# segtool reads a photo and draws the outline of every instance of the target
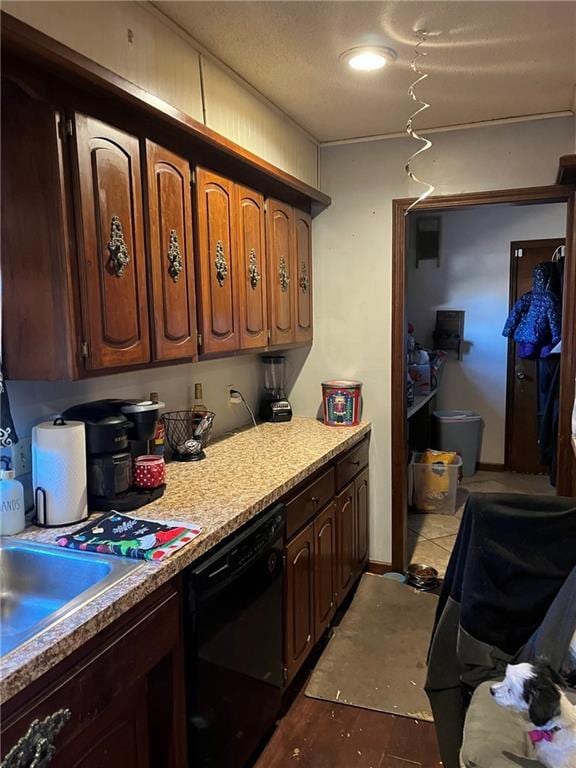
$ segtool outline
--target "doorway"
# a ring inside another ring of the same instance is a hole
[[[545,202],[567,202],[567,225],[563,333],[565,343],[560,374],[560,400],[558,454],[558,494],[569,495],[576,491],[576,458],[572,451],[570,439],[570,422],[574,391],[574,378],[576,371],[576,351],[572,342],[576,327],[576,265],[572,256],[574,245],[574,187],[552,186],[428,198],[419,204],[419,210],[430,212],[462,207],[508,203],[523,205]],[[406,374],[405,336],[407,321],[404,302],[406,286],[406,213],[414,199],[402,199],[393,201],[392,360],[392,455],[404,456],[407,439]],[[395,468],[392,479],[392,568],[402,571],[406,568],[407,526],[407,464],[401,460]]]
[[[513,472],[528,474],[545,474],[551,471],[550,460],[539,447],[542,428],[546,426],[547,394],[553,384],[558,363],[557,358],[540,360],[523,356],[521,346],[511,338],[508,344],[505,462],[506,468]],[[518,301],[532,290],[534,269],[543,264],[560,265],[560,261],[554,261],[559,248],[565,244],[565,239],[513,241],[510,248],[510,311],[516,306]],[[555,287],[555,294],[561,295],[560,269],[551,269],[558,272]],[[555,486],[555,478],[552,471],[551,480]]]

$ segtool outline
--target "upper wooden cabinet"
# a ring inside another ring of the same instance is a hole
[[[296,337],[295,330],[295,256],[293,223],[294,219],[293,208],[277,200],[269,199],[267,203],[266,219],[269,289],[270,345],[277,346],[294,343]]]
[[[270,342],[272,346],[290,345],[296,343],[310,343],[313,338],[311,229],[311,217],[306,213],[271,198],[267,203],[267,243],[269,298]]]
[[[12,82],[3,79],[1,88],[2,108],[1,154],[2,238],[1,257],[2,291],[3,369],[7,379],[49,380],[73,378],[76,374],[78,364],[73,275],[70,268],[71,242],[66,189],[66,157],[61,147],[62,121],[60,113],[47,103],[36,99]]]
[[[296,298],[295,321],[296,319],[295,342],[311,342],[313,337],[313,316],[312,283],[311,238],[311,217],[302,211],[294,210],[294,240],[297,284],[295,292]]]
[[[153,358],[157,361],[196,357],[197,348],[196,310],[192,226],[191,175],[188,161],[147,140],[145,144],[146,185],[147,199],[151,288]]]
[[[197,168],[195,190],[191,190],[190,160],[141,136],[133,135],[80,112],[61,112],[33,90],[3,77],[2,190],[3,366],[8,379],[51,380],[72,379],[166,362],[187,361],[251,350],[279,349],[312,341],[312,305],[311,220],[308,214],[205,169]]]
[[[198,294],[201,343],[201,352],[208,355],[236,351],[240,346],[237,278],[235,273],[237,261],[235,186],[232,181],[204,169],[197,167],[195,190],[196,194],[197,236],[196,258],[199,284]]]
[[[240,185],[237,189],[238,213],[238,241],[236,274],[238,281],[240,317],[239,327],[241,349],[264,348],[268,343],[267,265],[266,260],[264,202],[263,195]]]
[[[87,345],[82,351],[88,370],[95,370],[144,363],[150,361],[150,339],[148,318],[146,267],[139,143],[138,139],[92,118],[76,114],[73,145],[76,175],[75,196],[79,283],[82,312],[83,343]]]

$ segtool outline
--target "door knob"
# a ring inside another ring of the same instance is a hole
[[[517,371],[516,376],[518,380],[522,380],[521,381],[526,379],[526,373],[523,371]]]

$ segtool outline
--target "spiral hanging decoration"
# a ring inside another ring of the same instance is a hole
[[[425,30],[417,30],[420,39],[414,48],[414,56],[410,64],[412,70],[419,77],[409,86],[408,93],[412,100],[420,106],[409,118],[406,124],[406,132],[413,139],[423,142],[423,146],[413,153],[408,160],[405,166],[405,171],[411,180],[428,188],[405,210],[405,215],[419,203],[431,195],[435,188],[434,186],[418,178],[413,172],[411,166],[414,159],[419,155],[432,147],[432,142],[428,139],[418,134],[413,128],[413,120],[420,114],[431,106],[415,94],[414,89],[417,85],[426,79],[429,75],[421,71],[418,66],[418,59],[429,54],[420,50],[420,48],[424,43],[428,34]]]

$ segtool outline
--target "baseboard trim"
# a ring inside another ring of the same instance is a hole
[[[367,572],[374,574],[381,575],[394,571],[392,564],[378,561],[369,561],[366,568]]]
[[[505,464],[491,463],[483,463],[479,462],[477,465],[477,470],[481,471],[504,472],[508,470]]]

